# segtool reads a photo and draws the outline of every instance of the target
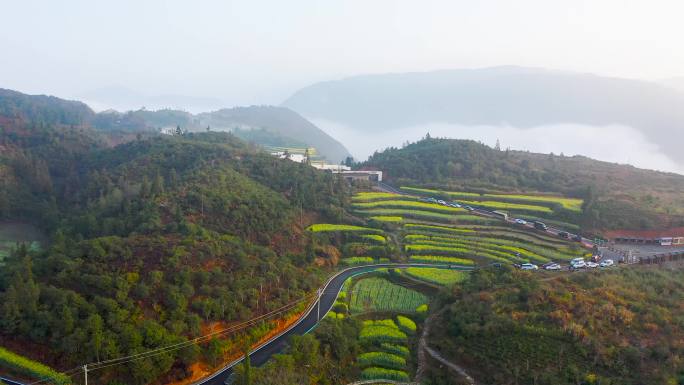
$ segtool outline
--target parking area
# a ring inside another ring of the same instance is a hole
[[[612,243],[608,245],[599,248],[599,252],[602,258],[610,258],[616,261],[620,261],[631,258],[637,260],[641,257],[646,257],[659,254],[675,252],[684,252],[684,246],[670,246],[648,245]]]

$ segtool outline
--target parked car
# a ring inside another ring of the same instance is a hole
[[[609,267],[614,265],[614,261],[611,259],[607,259],[600,262],[600,267]]]
[[[571,259],[570,264],[571,268],[576,269],[582,268],[586,267],[586,263],[583,258],[576,258],[572,260]]]
[[[574,235],[572,239],[577,242],[582,242],[582,236],[580,235]]]
[[[560,264],[556,263],[550,263],[545,266],[544,265],[544,269],[549,270],[561,270],[562,268]]]
[[[461,205],[457,203],[451,203],[450,206],[456,208],[461,208]]]
[[[589,262],[586,262],[586,266],[590,268],[594,268],[599,267],[599,264],[595,262],[591,261],[587,261]]]
[[[538,270],[538,266],[534,264],[530,263],[524,263],[519,267],[523,270]]]
[[[437,204],[438,203],[442,205],[446,205],[446,202],[443,200],[437,200]]]
[[[434,203],[435,203],[438,201],[434,198],[430,198],[432,197],[428,198],[427,197],[427,201]]]
[[[469,211],[474,211],[474,208],[470,206],[466,205],[465,207],[464,205],[465,209],[467,209]]]
[[[520,218],[516,219],[515,218],[515,223],[521,225],[527,225],[527,221],[523,219],[518,219]]]
[[[534,223],[533,221],[534,227],[535,229],[540,230],[546,231],[548,229],[547,225],[541,222],[537,221],[535,221]]]
[[[569,238],[569,233],[564,231],[560,231],[559,233],[558,231],[558,236],[562,238],[567,238],[565,239]]]

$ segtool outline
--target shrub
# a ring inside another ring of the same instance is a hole
[[[380,345],[380,349],[389,353],[400,356],[405,358],[409,358],[410,352],[409,350],[406,346],[387,343],[381,343]]]
[[[406,366],[406,359],[403,357],[388,353],[384,352],[369,352],[361,354],[357,358],[357,362],[359,366],[363,368],[372,366],[381,367],[392,369],[404,369]]]
[[[380,222],[389,223],[398,223],[403,221],[403,218],[400,216],[373,216],[368,219],[373,220]]]
[[[363,321],[363,325],[364,327],[369,326],[385,326],[393,328],[398,329],[398,327],[395,322],[391,319],[386,319],[382,320],[367,320]]]
[[[364,326],[360,332],[359,339],[362,343],[380,343],[384,342],[393,343],[405,344],[407,340],[407,335],[403,332],[399,330],[396,326],[392,327],[383,325],[371,325],[367,326]]]
[[[341,313],[347,313],[348,311],[348,305],[344,302],[340,301],[336,301],[333,306],[333,310],[336,312]]]
[[[349,266],[358,265],[368,264],[372,264],[375,260],[371,257],[348,257],[350,258],[345,258],[341,260],[340,261],[341,264]]]
[[[382,379],[398,381],[405,382],[409,382],[409,377],[407,373],[403,371],[397,370],[388,369],[376,367],[370,367],[363,370],[361,374],[361,378],[367,380]]]
[[[428,304],[422,304],[416,308],[416,312],[419,313],[427,313],[428,309]]]
[[[397,319],[399,328],[403,331],[409,334],[415,334],[417,327],[415,322],[409,318],[398,314]]]
[[[386,242],[386,238],[380,235],[376,234],[365,234],[367,235],[362,235],[362,237],[364,240],[368,240],[382,244],[385,244]]]

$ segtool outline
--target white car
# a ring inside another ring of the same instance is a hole
[[[515,223],[521,225],[527,225],[527,221],[522,219],[515,219]]]
[[[589,261],[590,262],[586,262],[586,266],[590,268],[595,268],[599,266],[599,264],[595,262]]]
[[[607,259],[600,262],[600,267],[609,267],[614,265],[614,261],[611,259]]]
[[[584,259],[582,258],[576,258],[570,261],[570,266],[574,269],[578,269],[586,267],[587,265]]]
[[[552,263],[546,266],[545,267],[546,270],[561,270],[562,268],[559,264],[555,263]]]
[[[538,270],[538,266],[531,263],[524,263],[519,267],[523,270]]]
[[[439,200],[436,202],[442,205],[446,205],[446,202],[443,200]]]

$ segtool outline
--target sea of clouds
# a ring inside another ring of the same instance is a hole
[[[563,154],[568,156],[581,155],[604,161],[623,164],[629,164],[642,168],[679,173],[684,175],[684,165],[679,164],[661,152],[658,146],[650,141],[643,133],[629,126],[618,125],[593,126],[577,124],[561,124],[545,125],[529,128],[521,128],[508,125],[494,125],[469,126],[436,122],[417,126],[397,128],[380,132],[370,132],[366,130],[358,130],[333,121],[318,119],[309,119],[315,124],[330,135],[343,143],[357,160],[364,160],[375,151],[380,151],[388,147],[400,147],[407,141],[412,142],[420,139],[428,133],[433,137],[439,137],[476,140],[493,147],[498,140],[502,149],[525,150],[533,152]]]

